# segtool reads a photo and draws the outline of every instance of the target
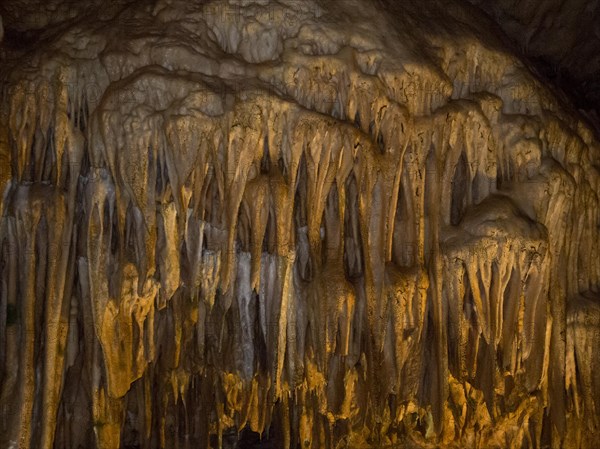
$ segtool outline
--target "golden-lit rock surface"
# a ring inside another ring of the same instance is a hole
[[[254,431],[280,448],[438,447],[443,448],[593,448],[600,437],[599,144],[588,125],[553,95],[493,34],[486,19],[474,9],[438,2],[270,0],[209,1],[157,0],[70,18],[67,7],[62,25],[30,47],[1,46],[0,175],[2,221],[0,231],[0,448],[160,448],[235,447],[238,431],[244,439]]]

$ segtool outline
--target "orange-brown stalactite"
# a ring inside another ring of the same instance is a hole
[[[155,0],[141,4],[116,1],[93,17],[63,10],[61,4],[39,27],[72,16],[33,45],[15,45],[16,24],[0,47],[0,422],[0,448],[27,449],[236,447],[255,437],[284,448],[331,449],[372,447],[593,448],[600,435],[600,326],[599,143],[590,127],[547,88],[492,30],[477,10],[438,2],[275,0]]]

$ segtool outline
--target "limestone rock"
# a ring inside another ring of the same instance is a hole
[[[0,448],[226,447],[261,437],[285,448],[405,447],[592,448],[600,436],[600,302],[599,143],[587,123],[544,86],[490,28],[478,9],[440,2],[273,0],[115,2],[97,15],[57,6],[54,15],[30,23],[42,36],[34,46],[2,45],[0,124],[0,368]]]

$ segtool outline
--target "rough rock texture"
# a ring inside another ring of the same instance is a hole
[[[533,61],[537,71],[566,92],[580,110],[588,116],[600,136],[600,2],[596,0],[497,0],[493,1],[479,0],[468,0],[491,15],[499,25],[527,57]]]
[[[220,447],[255,432],[283,447],[324,448],[359,447],[592,448],[600,437],[600,362],[599,145],[588,126],[563,106],[493,34],[489,22],[474,9],[434,2],[261,0],[199,2],[156,0],[61,22],[60,32],[41,32],[34,45],[15,46],[14,35],[2,48],[0,123],[1,208],[0,245],[0,448]]]

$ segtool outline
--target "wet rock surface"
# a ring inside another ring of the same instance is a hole
[[[600,342],[598,172],[599,143],[585,121],[562,104],[490,30],[474,9],[435,3],[346,1],[214,1],[199,3],[161,0],[129,5],[113,4],[101,13],[61,20],[60,32],[41,32],[34,45],[2,45],[0,125],[1,248],[0,269],[0,448],[220,447],[379,447],[592,448],[600,435]]]

